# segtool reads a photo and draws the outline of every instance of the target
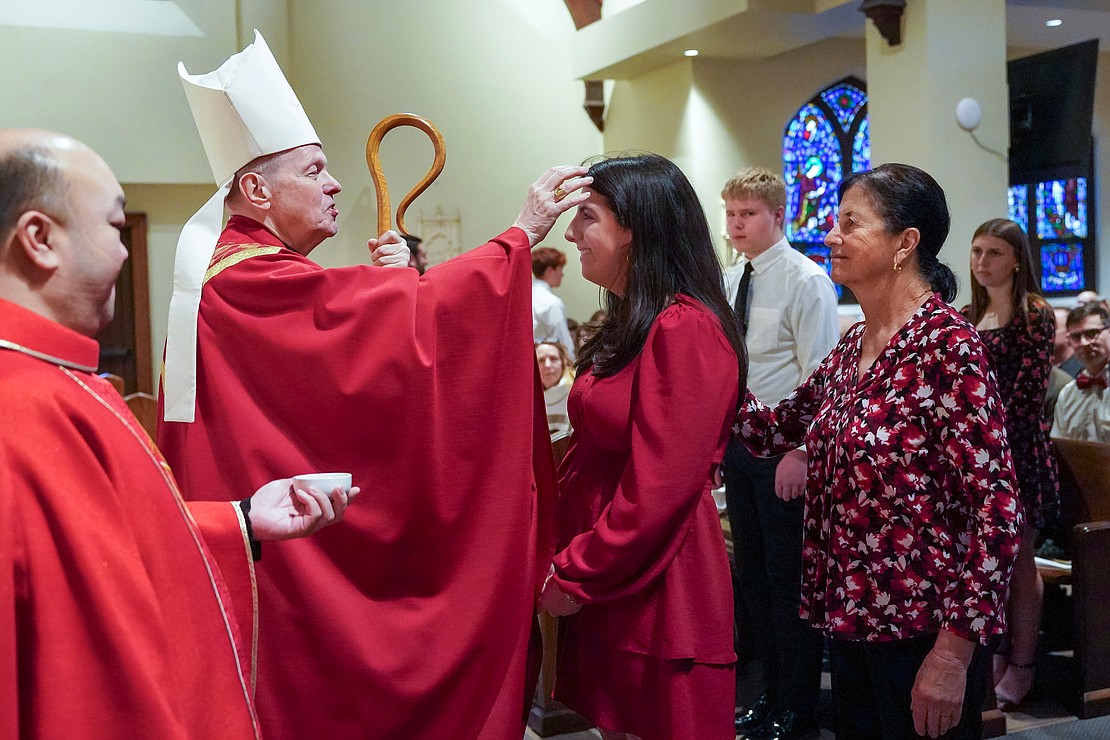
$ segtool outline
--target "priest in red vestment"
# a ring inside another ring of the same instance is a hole
[[[259,578],[258,707],[267,738],[520,740],[523,730],[527,648],[536,599],[553,552],[553,464],[531,334],[530,251],[562,213],[583,201],[584,167],[553,168],[532,186],[515,226],[481,246],[421,274],[407,267],[407,254],[392,250],[400,269],[363,266],[323,269],[307,255],[336,231],[339,184],[329,173],[320,141],[260,36],[213,74],[193,75],[179,70],[220,191],[184,228],[178,248],[158,440],[187,492],[200,498],[230,499],[241,486],[302,470],[345,470],[372,490],[349,511],[343,528],[268,551]],[[403,241],[389,231],[370,245],[378,257]],[[212,217],[221,215],[225,195],[231,217],[222,233],[209,230]]]
[[[372,484],[372,493],[349,511],[344,528],[267,552],[267,569],[259,574],[260,614],[259,709],[268,738],[520,738],[525,663],[538,577],[551,555],[550,533],[540,537],[541,506],[549,506],[553,482],[545,413],[531,343],[530,248],[555,220],[553,189],[582,170],[567,167],[539,186],[549,212],[522,214],[527,229],[513,227],[486,244],[419,275],[416,270],[361,267],[322,269],[306,255],[335,229],[334,195],[338,190],[317,144],[270,157],[240,174],[227,204],[232,215],[206,273],[199,313],[195,421],[160,423],[159,442],[187,491],[202,498],[232,498],[242,486],[301,470],[345,470]]]
[[[340,491],[334,504],[323,494],[294,505],[288,480],[267,484],[250,499],[252,506],[206,503],[185,504],[166,462],[111,385],[95,374],[100,349],[92,336],[113,317],[115,280],[127,254],[118,234],[124,219],[122,190],[104,160],[71,138],[39,131],[0,130],[0,415],[0,740],[73,737],[170,738],[184,740],[260,737],[259,724],[253,704],[254,573],[248,533],[269,540],[305,534],[341,516],[347,499]]]

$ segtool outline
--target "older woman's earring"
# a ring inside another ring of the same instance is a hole
[[[1013,271],[1014,273],[1018,273],[1020,270],[1020,264],[1015,264]]]
[[[902,264],[898,260],[896,256],[895,258],[893,266],[893,271],[896,273],[901,273],[903,268],[902,269]]]

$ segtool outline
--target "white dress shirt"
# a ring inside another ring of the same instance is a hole
[[[562,344],[572,362],[576,359],[574,343],[568,328],[564,301],[554,294],[549,283],[534,277],[532,283],[532,309],[534,338],[536,342],[547,341],[556,341]]]
[[[796,250],[783,238],[751,261],[753,268],[749,290],[748,326],[746,339],[749,358],[748,387],[758,399],[769,405],[776,405],[807,378],[839,342],[839,323],[835,288],[825,271],[808,257]],[[725,273],[726,289],[730,304],[734,304],[747,259],[742,256],[740,262]]]
[[[1094,386],[1083,389],[1079,388],[1074,379],[1062,389],[1057,400],[1051,437],[1106,443],[1110,443],[1110,393],[1106,388]],[[1107,378],[1107,369],[1102,372],[1103,377]]]

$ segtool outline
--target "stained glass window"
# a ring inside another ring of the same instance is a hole
[[[821,110],[808,104],[791,123],[787,130],[784,151],[784,178],[787,186],[786,231],[790,242],[822,242],[825,234],[832,228],[837,203],[836,188],[842,177],[840,141],[832,125]]]
[[[870,168],[870,147],[865,84],[857,78],[846,78],[821,91],[798,110],[785,127],[783,143],[783,171],[787,194],[785,221],[787,238],[794,246],[830,272],[829,250],[824,245],[824,238],[834,225],[837,206],[837,189],[845,173],[864,170]],[[844,300],[853,300],[838,286],[838,292]]]
[[[1042,289],[1047,292],[1077,292],[1087,289],[1085,277],[1083,254],[1083,244],[1079,242],[1063,243],[1059,241],[1041,244]]]
[[[1089,178],[1081,176],[1069,177],[1065,174],[1059,179],[1013,185],[1008,189],[1008,216],[1029,235],[1035,258],[1040,259],[1041,289],[1047,295],[1074,295],[1083,290],[1098,288],[1095,276],[1097,256],[1090,223],[1093,219],[1088,194]]]
[[[851,84],[839,83],[819,93],[820,97],[834,113],[842,129],[849,129],[856,115],[867,102],[866,94],[859,88]]]
[[[852,171],[855,172],[861,171],[869,168],[871,159],[869,135],[869,123],[867,118],[863,118],[853,142],[853,164]]]
[[[1028,221],[1028,186],[1024,185],[1012,186],[1008,188],[1008,215],[1009,219],[1022,226],[1023,230],[1027,229]]]
[[[1084,238],[1088,235],[1086,179],[1081,177],[1064,180],[1055,180],[1038,183],[1036,187],[1036,212],[1037,236],[1042,239]]]

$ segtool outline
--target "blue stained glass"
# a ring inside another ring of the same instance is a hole
[[[1087,283],[1084,271],[1083,245],[1075,242],[1067,243],[1054,242],[1042,244],[1041,251],[1042,275],[1041,280],[1042,290],[1047,293],[1065,291],[1080,291],[1086,288]]]
[[[1017,185],[1008,188],[1008,215],[1009,219],[1017,224],[1024,230],[1028,232],[1028,185]]]
[[[797,248],[804,254],[821,267],[826,273],[831,275],[831,250],[823,244],[800,244]],[[834,283],[838,298],[842,297],[843,289],[841,285]]]
[[[814,105],[808,104],[800,110],[791,123],[784,138],[783,154],[784,176],[787,193],[787,214],[786,235],[790,241],[822,243],[825,235],[833,226],[837,203],[837,187],[842,177],[840,142],[831,124],[824,113]]]
[[[853,158],[852,167],[853,173],[870,169],[871,163],[869,132],[869,119],[864,118],[855,136],[853,143]]]
[[[1042,239],[1084,238],[1088,235],[1086,184],[1086,178],[1072,178],[1074,179],[1048,181],[1040,183],[1036,186],[1036,202],[1037,236]]]
[[[844,83],[828,89],[820,93],[820,97],[833,111],[841,128],[847,132],[850,128],[851,124],[857,113],[867,101],[865,93],[854,86]]]

